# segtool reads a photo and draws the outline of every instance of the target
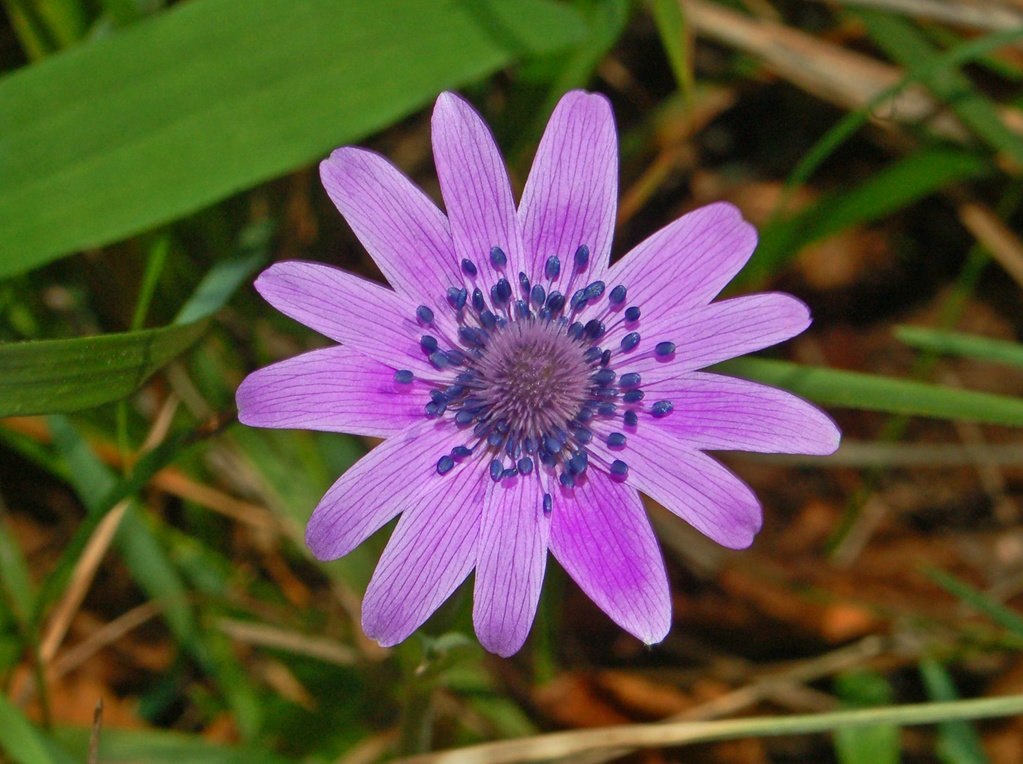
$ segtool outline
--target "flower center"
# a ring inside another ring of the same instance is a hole
[[[627,288],[621,284],[606,292],[603,280],[580,286],[589,262],[589,248],[580,245],[571,260],[571,272],[563,274],[559,257],[548,257],[538,283],[532,284],[525,272],[510,280],[505,272],[508,260],[498,246],[490,251],[490,261],[499,276],[487,287],[477,266],[467,259],[460,264],[465,284],[447,289],[446,304],[453,312],[456,335],[447,337],[430,306],[420,305],[414,315],[422,331],[420,347],[436,371],[435,378],[422,377],[431,388],[424,412],[427,417],[448,419],[461,434],[462,443],[438,459],[436,470],[441,476],[451,472],[457,463],[471,459],[489,462],[489,475],[495,482],[538,471],[570,488],[584,478],[591,463],[590,445],[598,434],[612,454],[594,457],[600,468],[621,481],[629,474],[624,458],[628,433],[636,430],[641,410],[656,418],[670,415],[674,403],[664,400],[645,405],[641,374],[627,371],[630,361],[654,355],[668,361],[676,350],[672,341],[640,344],[640,307],[626,304]],[[393,380],[411,391],[414,374],[408,370],[397,370]],[[627,332],[616,343],[607,340],[610,329]],[[544,493],[543,511],[551,511],[552,495]]]
[[[474,366],[480,377],[480,397],[489,407],[495,420],[507,422],[511,432],[519,433],[522,438],[539,439],[558,428],[562,428],[579,413],[588,396],[590,365],[584,359],[584,346],[569,337],[563,325],[527,318],[509,324],[494,335]]]

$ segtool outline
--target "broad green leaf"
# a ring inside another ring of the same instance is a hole
[[[925,383],[834,369],[804,366],[788,362],[757,358],[739,358],[719,364],[711,370],[783,388],[819,403],[842,407],[935,418],[972,421],[1013,426],[1023,426],[1023,399],[986,393],[947,388]]]
[[[1023,368],[1023,344],[960,333],[910,326],[900,326],[895,329],[895,337],[909,346],[926,351],[959,356],[1009,365]]]
[[[50,740],[25,717],[21,710],[11,703],[4,693],[0,693],[0,758],[19,764],[75,764],[76,760]]]
[[[126,397],[139,388],[148,377],[199,339],[207,327],[204,321],[187,325],[66,340],[51,340],[0,344],[0,417],[77,411]]]
[[[570,8],[544,0],[192,0],[103,39],[83,44],[0,80],[0,230],[4,231],[0,277],[26,270],[84,247],[110,243],[190,213],[239,191],[325,156],[332,149],[382,128],[429,103],[440,91],[476,80],[519,58],[563,48],[584,37],[586,27]]]
[[[941,723],[938,728],[937,752],[944,764],[991,764],[985,753],[974,725],[963,719]],[[959,700],[959,694],[951,677],[943,666],[931,658],[924,658],[920,664],[920,670],[929,698],[937,702]]]

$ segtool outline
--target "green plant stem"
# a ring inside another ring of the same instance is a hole
[[[973,246],[952,290],[939,311],[938,329],[950,329],[960,320],[990,259],[990,253],[979,243]],[[854,525],[869,497],[878,489],[884,469],[875,468],[865,476],[862,484],[849,499],[839,525],[828,542],[827,547],[830,552],[835,552]],[[938,351],[924,351],[915,361],[909,376],[911,380],[923,381],[930,377],[940,357]],[[888,420],[879,438],[880,442],[893,443],[902,439],[910,421],[908,415],[899,415]],[[1000,199],[999,212],[1003,218],[1008,218],[1018,206],[1023,195],[1023,188],[1016,183]]]

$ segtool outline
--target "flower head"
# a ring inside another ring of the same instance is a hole
[[[363,630],[385,646],[405,640],[475,570],[473,619],[483,647],[506,657],[521,648],[533,621],[549,550],[581,588],[619,625],[648,644],[664,639],[671,622],[669,591],[664,564],[638,493],[646,494],[717,542],[733,549],[748,546],[761,525],[761,509],[751,489],[703,450],[732,450],[825,454],[838,448],[839,430],[820,410],[783,391],[698,370],[720,361],[778,343],[803,331],[811,321],[805,304],[777,292],[710,302],[747,261],[757,243],[755,231],[732,206],[720,202],[689,213],[648,238],[618,263],[609,264],[617,194],[617,138],[610,106],[601,95],[575,91],[560,100],[543,137],[517,208],[501,156],[485,123],[467,102],[449,92],[439,96],[432,118],[433,149],[447,215],[390,163],[374,152],[341,147],[320,165],[324,187],[391,285],[391,289],[336,269],[308,262],[279,262],[260,275],[255,287],[279,310],[340,344],[259,369],[244,381],[237,394],[241,422],[256,426],[309,428],[385,438],[333,485],[312,513],[305,539],[317,558],[344,556],[396,515],[401,516],[365,594]]]

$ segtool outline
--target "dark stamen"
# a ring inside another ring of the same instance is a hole
[[[583,244],[578,247],[575,253],[574,258],[575,265],[577,270],[585,268],[588,263],[590,252],[587,245]]]
[[[672,412],[674,408],[674,406],[672,402],[668,400],[662,400],[654,403],[651,409],[651,414],[656,418],[661,418],[666,416]]]

